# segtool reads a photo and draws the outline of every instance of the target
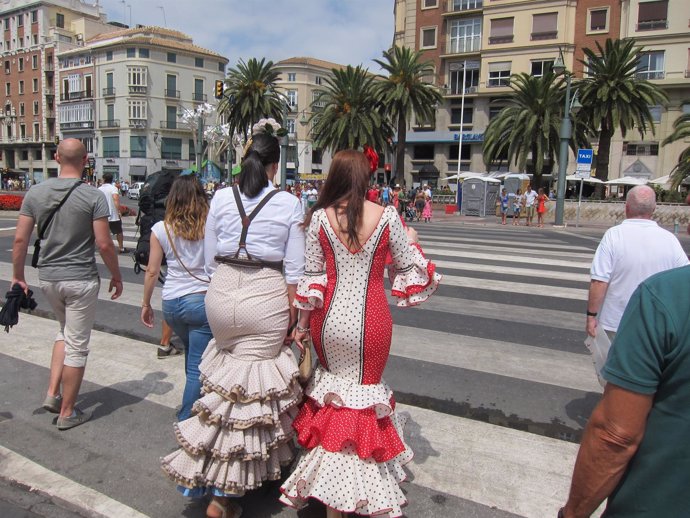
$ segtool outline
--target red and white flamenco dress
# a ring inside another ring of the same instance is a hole
[[[398,306],[410,306],[424,302],[436,289],[441,278],[432,263],[424,257],[417,245],[410,244],[398,214],[393,207],[387,207],[374,231],[358,251],[352,252],[339,238],[323,209],[314,213],[307,234],[305,275],[298,284],[295,307],[312,311],[310,324],[312,337],[319,363],[305,392],[306,400],[293,424],[304,451],[294,471],[281,488],[281,502],[294,507],[301,507],[311,497],[339,511],[369,516],[399,517],[407,501],[398,484],[407,477],[402,467],[414,456],[402,437],[403,420],[396,414],[392,390],[382,379],[391,346],[392,320],[384,288],[384,271],[388,254],[393,261],[388,266],[393,295],[398,298]]]

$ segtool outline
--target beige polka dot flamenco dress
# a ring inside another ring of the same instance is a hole
[[[394,295],[400,307],[423,303],[436,289],[441,278],[432,263],[424,257],[418,246],[409,243],[399,216],[393,207],[387,207],[371,236],[354,253],[340,240],[323,209],[314,213],[307,234],[305,276],[299,281],[295,305],[301,309],[312,310],[310,324],[313,342],[319,363],[305,392],[305,402],[293,424],[300,444],[305,449],[291,475],[281,488],[281,502],[294,507],[301,507],[312,497],[339,511],[369,516],[399,517],[407,501],[398,484],[407,478],[402,466],[412,459],[413,453],[403,440],[403,420],[396,413],[392,390],[381,378],[389,355],[392,333],[392,320],[384,289],[384,270],[387,265]]]

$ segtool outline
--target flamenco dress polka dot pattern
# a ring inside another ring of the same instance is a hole
[[[357,252],[352,252],[339,238],[323,209],[315,212],[307,232],[306,271],[298,285],[295,307],[312,311],[310,326],[319,364],[305,392],[307,398],[293,424],[300,444],[305,449],[294,471],[281,488],[281,502],[294,507],[301,507],[312,497],[339,511],[368,516],[400,517],[407,500],[398,485],[407,477],[402,466],[412,459],[413,454],[403,440],[402,430],[404,423],[395,411],[393,392],[381,378],[389,355],[392,335],[392,320],[384,289],[384,271],[389,253],[392,261],[388,269],[398,306],[409,306],[423,302],[435,291],[441,278],[433,264],[425,258],[418,246],[409,244],[399,216],[393,207],[387,207],[371,235]]]

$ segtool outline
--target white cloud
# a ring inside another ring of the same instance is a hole
[[[307,56],[343,64],[362,64],[379,73],[379,67],[371,60],[381,57],[381,53],[390,46],[393,36],[393,0],[144,0],[100,0],[110,21],[129,23],[135,24],[164,26],[164,14],[167,27],[190,35],[196,44],[220,53],[230,60],[230,66],[234,66],[240,58],[265,57],[274,61],[297,56]]]

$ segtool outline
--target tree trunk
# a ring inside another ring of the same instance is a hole
[[[614,132],[609,122],[605,121],[602,125],[599,137],[599,145],[597,154],[596,177],[604,182],[608,180],[609,174],[610,152],[611,142]],[[604,185],[596,183],[595,192],[598,197],[603,198],[604,190]]]
[[[395,159],[395,183],[402,184],[405,180],[404,172],[406,135],[407,126],[404,114],[402,113],[398,117],[397,132],[398,140],[395,149],[396,158]]]

